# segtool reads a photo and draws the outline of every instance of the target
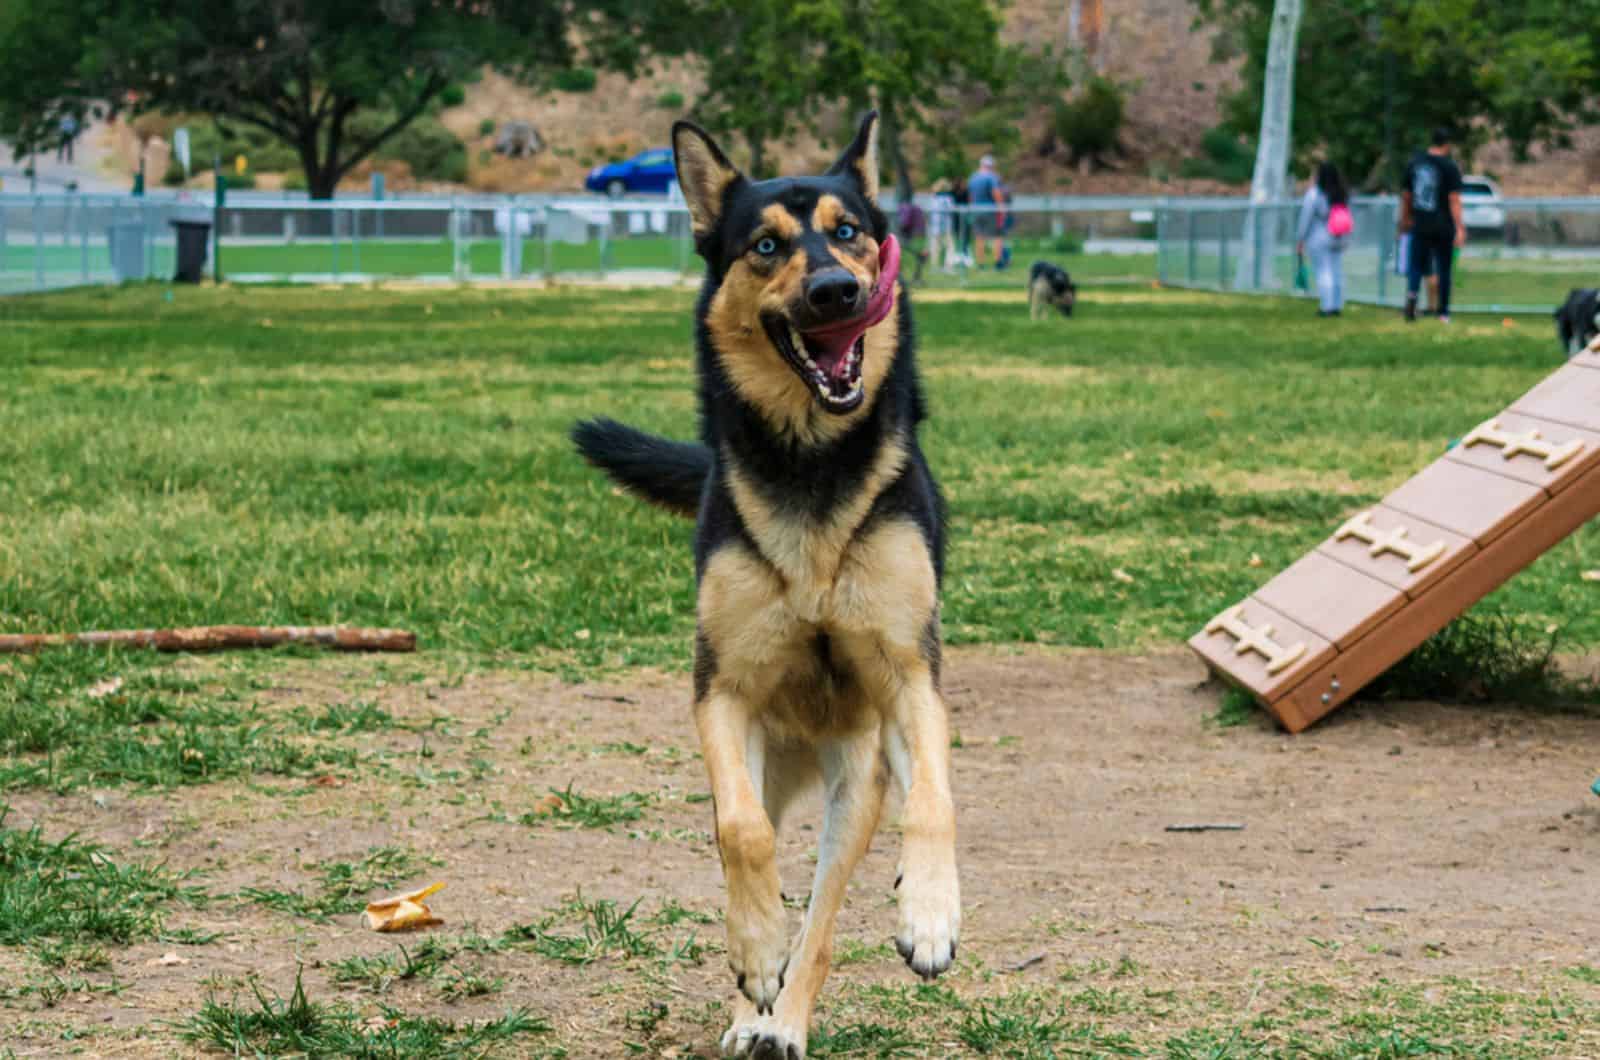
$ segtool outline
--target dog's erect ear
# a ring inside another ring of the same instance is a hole
[[[869,201],[876,202],[879,189],[878,144],[878,130],[879,112],[874,109],[864,116],[854,139],[828,171],[828,175],[848,175],[855,179]]]
[[[728,188],[744,177],[706,132],[692,122],[680,120],[672,126],[672,139],[677,177],[691,215],[694,232],[697,238],[703,238],[715,229],[723,210],[724,196]]]

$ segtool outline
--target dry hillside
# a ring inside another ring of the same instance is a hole
[[[1012,163],[1010,177],[1021,189],[1073,191],[1180,190],[1148,178],[1152,162],[1174,162],[1195,150],[1202,133],[1218,121],[1218,93],[1235,85],[1233,65],[1212,65],[1210,35],[1193,31],[1193,9],[1187,0],[1096,0],[1079,0],[1078,34],[1073,34],[1073,0],[1015,0],[1005,8],[1005,39],[1085,46],[1102,72],[1132,88],[1123,142],[1126,154],[1114,170],[1089,175],[1068,168],[1064,155],[1040,158],[1036,149],[1045,137],[1047,115],[1034,115],[1027,124],[1024,146]],[[444,114],[444,122],[471,144],[472,184],[483,189],[509,191],[575,187],[592,164],[665,143],[667,128],[684,108],[672,106],[674,93],[691,101],[699,82],[692,66],[676,62],[634,82],[615,75],[602,75],[593,93],[534,95],[492,74],[468,90],[466,103]],[[550,147],[538,159],[513,162],[487,153],[493,139],[477,133],[485,119],[533,122]],[[788,168],[804,169],[830,158],[829,150],[803,135],[782,150]],[[974,156],[987,145],[973,145]]]

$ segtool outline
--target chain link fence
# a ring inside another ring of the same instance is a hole
[[[1600,286],[1600,199],[1509,199],[1467,205],[1468,240],[1456,257],[1453,273],[1452,311],[1506,313],[1547,312],[1562,302],[1571,288]],[[1157,208],[1158,276],[1163,284],[1186,288],[1315,297],[1315,291],[1296,290],[1298,201],[1266,204],[1198,204],[1172,200]],[[1345,294],[1349,301],[1396,307],[1403,305],[1407,280],[1399,273],[1398,200],[1372,197],[1351,203],[1355,230],[1347,240],[1343,260]]]
[[[698,275],[688,214],[679,202],[543,197],[426,197],[322,202],[244,195],[216,210],[209,202],[71,193],[50,195],[0,195],[0,293],[172,277],[177,264],[174,222],[200,220],[214,225],[205,272],[236,282],[516,282],[559,279],[564,282],[677,283]],[[1030,262],[1043,257],[1067,268],[1081,284],[1148,283],[1221,291],[1311,296],[1296,289],[1295,232],[1299,203],[1249,204],[1245,201],[1024,196],[993,226],[993,209],[938,210],[931,199],[920,198],[930,230],[923,240],[909,240],[906,268],[932,285],[1020,288]],[[1470,238],[1456,265],[1454,308],[1461,311],[1546,312],[1571,288],[1600,285],[1600,199],[1512,200],[1469,207]],[[1397,271],[1396,200],[1370,197],[1352,203],[1355,228],[1344,257],[1345,291],[1351,301],[1399,307],[1406,281]],[[1013,268],[994,269],[995,241],[976,238],[991,227],[1001,227]]]

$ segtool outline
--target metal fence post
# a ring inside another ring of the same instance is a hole
[[[1193,285],[1197,282],[1197,259],[1196,218],[1192,208],[1185,208],[1185,218],[1188,238],[1187,273],[1186,280],[1188,284]]]
[[[43,231],[42,218],[43,214],[41,199],[36,195],[33,200],[34,258],[35,290],[43,290],[45,285]]]
[[[1227,244],[1226,240],[1227,230],[1219,215],[1217,226],[1218,244],[1218,273],[1217,277],[1219,289],[1227,290]]]
[[[541,278],[548,282],[551,276],[553,261],[553,251],[552,238],[554,219],[556,211],[554,207],[547,206],[544,211],[545,220],[543,236],[543,257]]]
[[[1393,220],[1389,207],[1385,204],[1380,204],[1375,210],[1375,234],[1377,271],[1376,282],[1376,300],[1379,305],[1387,305],[1387,285],[1389,269],[1389,252],[1393,241],[1386,234],[1394,231]]]
[[[82,281],[86,284],[90,281],[89,246],[89,212],[87,200],[80,200],[79,218],[80,222],[81,266]]]

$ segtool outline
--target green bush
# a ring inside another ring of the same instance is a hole
[[[1255,147],[1223,124],[1206,131],[1202,140],[1202,156],[1185,160],[1178,169],[1180,176],[1190,179],[1210,179],[1232,184],[1248,183],[1252,179]]]
[[[380,146],[374,156],[375,161],[402,161],[409,166],[413,176],[419,179],[458,182],[466,180],[468,168],[467,155],[463,144],[433,116],[425,115],[415,120]],[[349,123],[348,134],[357,140],[373,136],[393,120],[392,113],[384,111],[367,111],[356,114]]]
[[[1052,237],[1047,244],[1049,250],[1056,253],[1067,255],[1076,255],[1084,252],[1084,237],[1077,233],[1068,231]]]
[[[225,166],[224,172],[227,188],[231,190],[249,190],[256,188],[256,176],[251,172],[240,174]]]
[[[656,101],[656,106],[661,110],[677,111],[683,109],[685,102],[685,97],[681,92],[674,90],[669,90],[659,95]]]
[[[463,87],[459,85],[451,85],[442,90],[437,100],[439,105],[446,108],[460,106],[465,100],[465,93]]]
[[[304,191],[308,189],[308,182],[302,169],[298,168],[285,173],[282,185],[284,191]]]
[[[161,178],[161,185],[168,187],[179,187],[185,184],[185,174],[182,165],[175,160],[168,164]]]
[[[1126,95],[1122,88],[1108,78],[1096,75],[1076,98],[1056,105],[1055,126],[1057,134],[1068,147],[1073,163],[1084,158],[1094,159],[1116,148],[1125,117]]]
[[[479,136],[491,136],[495,131],[497,126],[496,121],[492,118],[485,118],[479,123],[478,130]]]
[[[213,121],[198,121],[190,126],[192,158],[197,171],[211,168],[214,159],[220,158],[223,168],[231,172],[235,158],[243,154],[252,171],[281,172],[300,168],[301,162],[298,153],[271,134],[252,126],[230,123],[225,129]]]
[[[554,84],[558,90],[575,93],[585,93],[594,91],[597,83],[597,72],[591,67],[580,66],[561,70],[555,75]]]

